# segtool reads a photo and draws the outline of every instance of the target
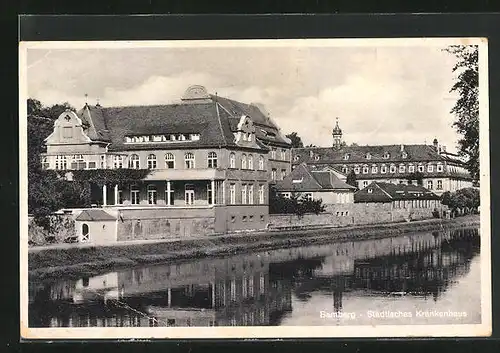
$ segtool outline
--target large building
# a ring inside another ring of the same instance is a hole
[[[356,175],[359,188],[364,188],[374,181],[394,183],[418,183],[420,178],[423,186],[439,195],[447,191],[455,191],[459,189],[472,186],[472,180],[465,166],[464,161],[454,154],[446,152],[446,148],[439,145],[437,139],[433,140],[433,145],[419,144],[348,146],[342,141],[342,132],[337,121],[332,133],[333,137],[333,147],[310,147],[293,149],[292,165],[295,166],[305,162],[310,166],[322,169],[328,166],[336,169],[340,172],[347,175],[353,170]]]
[[[130,218],[151,218],[152,213],[148,212],[148,217],[132,211],[157,209],[158,218],[176,218],[190,215],[196,219],[212,218],[216,222],[213,226],[215,233],[238,229],[259,229],[266,226],[268,214],[268,185],[271,180],[280,178],[290,172],[290,140],[281,134],[280,130],[260,105],[247,104],[209,94],[203,86],[190,86],[178,104],[143,106],[105,107],[98,104],[94,106],[87,104],[78,112],[66,111],[55,121],[53,133],[46,139],[47,152],[42,156],[44,168],[59,170],[90,169],[150,169],[149,174],[140,182],[124,186],[114,185],[104,185],[102,192],[101,206],[120,208],[122,220],[126,210]],[[192,221],[186,221],[184,225],[175,225],[181,234],[191,233]],[[143,221],[141,228],[148,228]]]

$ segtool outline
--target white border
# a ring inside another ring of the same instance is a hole
[[[140,41],[101,41],[87,42],[83,41],[21,42],[19,46],[19,73],[20,95],[19,99],[20,185],[26,186],[20,188],[20,254],[21,338],[26,339],[89,339],[93,338],[120,339],[181,338],[253,338],[366,337],[461,337],[490,336],[492,328],[491,317],[491,254],[490,239],[491,235],[490,212],[489,120],[488,101],[488,50],[486,38],[385,38],[381,39],[313,39],[267,40]],[[27,124],[26,120],[27,112],[27,49],[77,49],[159,48],[222,47],[260,47],[264,46],[279,47],[363,47],[384,46],[389,47],[434,46],[443,47],[454,44],[479,44],[480,162],[481,206],[481,313],[482,323],[475,325],[391,325],[369,326],[331,326],[225,327],[119,328],[28,328],[28,293],[27,198]]]

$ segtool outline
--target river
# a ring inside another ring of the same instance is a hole
[[[337,325],[430,324],[472,324],[481,322],[480,241],[478,228],[449,231],[419,232],[379,239],[335,242],[331,244],[250,253],[231,257],[203,259],[131,268],[87,278],[29,283],[29,327],[92,327],[207,326],[262,326],[295,325],[304,326]]]

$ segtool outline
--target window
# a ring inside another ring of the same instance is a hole
[[[341,169],[342,171],[342,173],[347,174],[348,172],[348,167],[345,165],[343,165]]]
[[[236,204],[236,185],[234,184],[230,184],[230,204]]]
[[[277,149],[273,148],[271,150],[271,159],[276,159],[276,150]]]
[[[271,178],[274,182],[276,179],[276,170],[277,169],[273,168],[271,174]]]
[[[236,217],[235,216],[231,216],[231,222],[234,223],[236,219]]]
[[[67,160],[66,156],[56,156],[55,167],[56,170],[66,170],[67,168]]]
[[[113,155],[113,168],[115,169],[119,169],[123,168],[123,156],[119,155],[115,155],[114,157]]]
[[[286,169],[281,169],[281,180],[283,180],[286,176]]]
[[[132,154],[129,159],[129,168],[134,169],[139,169],[140,167],[140,159],[138,155],[136,154]]]
[[[433,172],[433,171],[434,168],[432,164],[428,164],[427,171],[429,172]]]
[[[47,157],[43,157],[41,162],[42,164],[42,169],[48,169],[49,167],[49,165]]]
[[[264,164],[264,158],[261,154],[261,156],[259,156],[259,162],[258,160],[259,165],[258,168],[259,170],[263,170],[265,169]]]
[[[207,201],[209,205],[212,205],[213,202],[212,197],[212,183],[210,182],[208,182],[207,187]]]
[[[265,220],[264,215],[260,215],[260,221],[263,222]]]
[[[383,158],[385,159],[389,159],[390,157],[390,153],[386,153],[388,152],[384,153]]]
[[[367,191],[370,195],[371,194],[373,193],[373,189],[372,188],[368,188]]]
[[[243,216],[242,217],[242,221],[245,222],[247,221],[247,216],[245,215]]]
[[[281,160],[286,160],[286,151],[287,150],[283,149],[281,151]]]
[[[264,294],[265,292],[265,282],[264,275],[262,274],[260,274],[259,287],[259,292],[260,294]]]
[[[401,164],[399,167],[399,173],[404,173],[406,169],[404,164]]]
[[[368,186],[369,184],[370,183],[366,180],[364,180],[363,183],[363,188]]]
[[[63,138],[71,138],[72,136],[73,128],[71,127],[63,127]]]
[[[379,173],[378,172],[378,167],[376,165],[372,165],[371,172],[373,174]]]
[[[298,156],[297,154],[294,158],[294,161],[298,161],[300,158],[299,154]]]
[[[304,193],[304,198],[309,201],[312,201],[313,200],[313,196],[312,193]]]
[[[408,156],[406,152],[402,152],[401,157],[404,159],[406,159]]]
[[[265,203],[265,199],[264,190],[265,186],[261,184],[260,186],[259,184],[259,204],[263,204]]]
[[[140,203],[139,192],[139,187],[136,185],[132,185],[130,190],[130,194],[131,204],[136,205],[137,205]]]
[[[217,168],[217,154],[214,152],[209,152],[208,155],[208,168]]]
[[[123,194],[122,190],[118,190],[118,197],[117,204],[123,204]]]
[[[347,153],[345,155],[344,153],[343,159],[345,160],[349,160],[350,155]]]
[[[253,170],[254,169],[253,164],[253,157],[254,156],[250,155],[248,157],[248,168],[249,170]]]
[[[173,154],[169,152],[165,154],[165,165],[166,169],[174,169],[175,165],[175,158]]]
[[[149,154],[147,158],[147,161],[148,169],[156,169],[157,165],[157,162],[156,155],[152,154]]]
[[[195,158],[193,153],[189,152],[188,151],[185,155],[185,163],[186,169],[191,169],[195,168]]]
[[[424,172],[424,166],[422,165],[418,165],[417,169],[419,173],[420,172]]]
[[[414,173],[415,171],[415,166],[411,164],[410,164],[408,168],[408,172],[410,173]]]
[[[427,189],[432,190],[433,188],[433,182],[432,180],[428,180],[427,183]]]
[[[440,162],[437,166],[437,172],[443,172],[444,168],[443,170],[443,166]]]
[[[370,153],[366,153],[365,158],[368,160],[370,160],[372,156],[371,155]]]
[[[248,203],[250,204],[254,204],[254,186],[255,185],[251,184],[248,189]]]
[[[73,158],[71,164],[71,169],[79,169],[77,170],[85,169],[86,167],[86,162],[83,155],[73,155]]]
[[[288,198],[288,200],[291,196],[291,193],[289,192],[283,192],[282,195],[284,198]]]
[[[395,165],[391,165],[390,168],[390,173],[395,173],[396,171],[396,166]]]
[[[354,169],[355,174],[359,174],[360,172],[360,166],[356,165],[355,164]]]
[[[236,168],[235,162],[236,158],[235,160],[235,155],[234,153],[230,153],[229,159],[230,163],[229,167],[232,168]]]
[[[381,173],[384,174],[387,172],[387,169],[386,165],[382,165],[381,168]]]
[[[242,154],[241,161],[241,169],[247,169],[247,159],[246,154]]]
[[[363,165],[363,174],[368,174],[369,172],[369,168],[366,164],[364,167]]]
[[[443,185],[442,180],[438,180],[437,183],[437,188],[438,190],[442,190],[443,189]]]
[[[82,242],[86,242],[90,240],[89,237],[89,228],[88,224],[84,223],[82,225],[82,236],[81,240]]]
[[[195,198],[194,189],[194,185],[192,184],[185,184],[185,204],[188,205],[193,205],[194,203]]]
[[[100,167],[101,169],[105,169],[106,167],[106,157],[103,155],[101,155],[100,158]]]
[[[157,204],[157,193],[156,186],[154,185],[148,185],[147,190],[148,200],[148,204],[153,205]]]
[[[88,169],[97,169],[96,166],[96,162],[94,161],[89,161],[88,164]]]
[[[246,184],[242,184],[241,193],[241,204],[246,204],[247,202],[247,186]]]

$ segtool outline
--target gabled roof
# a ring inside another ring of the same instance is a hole
[[[359,146],[345,146],[339,149],[331,147],[324,148],[310,147],[293,149],[293,164],[299,164],[303,162],[310,164],[347,163],[369,164],[375,162],[382,163],[391,163],[423,161],[429,161],[448,160],[438,153],[433,146],[422,144],[413,144],[411,145],[381,145]],[[383,158],[387,153],[390,158]],[[348,154],[348,160],[343,159]],[[371,158],[366,159],[368,153]],[[406,153],[406,158],[403,157],[404,153]]]
[[[310,169],[307,165],[303,163],[294,168],[283,180],[277,182],[276,186],[279,191],[288,191],[307,192],[320,191],[343,190],[355,190],[355,188],[339,179],[333,172],[327,171],[315,171]]]
[[[117,219],[104,211],[99,209],[86,209],[88,210],[83,210],[80,214],[75,220],[78,221],[113,221]]]
[[[410,184],[409,185],[403,184],[396,184],[381,182],[373,182],[366,187],[358,191],[354,195],[354,202],[389,202],[397,200],[439,200],[440,197],[422,186]]]

